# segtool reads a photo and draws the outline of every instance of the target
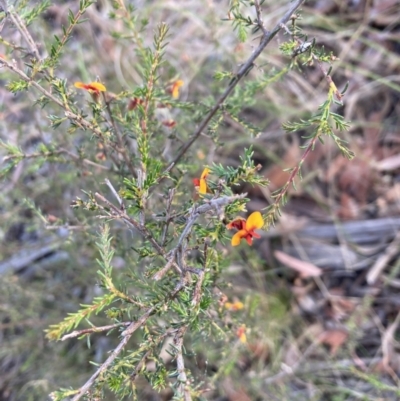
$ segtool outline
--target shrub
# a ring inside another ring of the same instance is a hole
[[[206,384],[195,353],[206,343],[212,349],[224,348],[221,371],[230,367],[229,347],[233,340],[235,347],[246,344],[249,327],[244,324],[243,301],[229,301],[225,293],[224,271],[228,265],[231,245],[250,245],[260,237],[260,229],[267,230],[273,225],[286,201],[288,189],[301,174],[301,166],[314,147],[326,137],[331,138],[346,157],[354,156],[338,134],[349,126],[335,110],[336,105],[340,106],[344,91],[339,91],[331,77],[331,63],[336,59],[302,32],[299,10],[304,1],[293,1],[273,28],[264,25],[262,1],[232,1],[224,23],[231,23],[241,41],[246,42],[249,34],[256,34],[258,43],[249,57],[236,71],[219,69],[214,75],[216,98],[193,94],[189,100],[181,100],[182,91],[187,89],[188,83],[168,60],[168,25],[160,23],[149,46],[146,41],[149,21],[141,19],[140,11],[117,0],[108,18],[118,27],[113,33],[114,40],[135,49],[135,74],[140,77],[140,83],[128,82],[125,88],[115,82],[110,67],[98,65],[101,77],[91,76],[74,63],[75,42],[84,34],[85,16],[95,2],[88,0],[81,0],[77,10],[70,11],[61,35],[55,36],[51,45],[39,47],[31,35],[31,28],[50,7],[50,1],[43,1],[31,9],[24,1],[15,7],[4,10],[4,19],[14,27],[6,32],[12,37],[15,29],[24,40],[24,46],[15,46],[12,41],[2,40],[7,52],[0,59],[1,69],[9,71],[7,89],[16,96],[17,103],[24,95],[33,99],[41,114],[38,129],[53,128],[52,137],[39,143],[32,152],[8,142],[0,143],[6,154],[2,177],[8,177],[22,163],[35,175],[45,166],[55,165],[60,174],[67,176],[76,191],[82,189],[84,195],[76,196],[72,204],[78,224],[88,220],[88,231],[97,230],[98,282],[101,289],[93,300],[46,330],[49,340],[85,339],[89,346],[94,333],[117,334],[119,341],[106,359],[97,365],[92,376],[79,389],[62,389],[52,393],[52,399],[102,399],[105,391],[111,391],[120,399],[135,393],[138,377],[144,377],[156,391],[171,387],[175,399],[199,399],[218,378],[218,373]],[[243,111],[268,86],[284,80],[294,68],[307,68],[315,65],[325,77],[327,92],[326,100],[315,113],[284,124],[283,129],[292,134],[301,133],[305,141],[303,156],[291,170],[286,184],[274,193],[274,202],[264,210],[253,213],[246,219],[241,216],[249,199],[245,189],[251,186],[266,186],[269,182],[260,172],[261,166],[255,161],[253,147],[245,148],[236,165],[203,162],[208,143],[222,147],[221,136],[227,117],[238,124],[251,137],[257,136],[260,129],[243,117]],[[256,60],[280,30],[286,40],[279,46],[285,66],[279,69],[257,67]],[[44,214],[31,203],[48,228],[54,224],[52,216]],[[246,307],[252,317],[257,316],[257,300]],[[124,259],[124,270],[114,269],[116,255]]]

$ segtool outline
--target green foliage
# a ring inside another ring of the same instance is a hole
[[[254,20],[249,16],[245,16],[243,9],[249,8],[254,5],[253,1],[240,0],[234,0],[230,2],[230,7],[227,20],[232,21],[234,28],[237,32],[238,38],[241,42],[247,41],[249,28],[253,28],[253,33],[259,29],[258,22]]]
[[[27,27],[43,13],[51,5],[51,1],[49,0],[44,0],[39,3],[38,3],[36,7],[32,7],[31,9],[26,8],[25,10],[21,11],[20,15],[23,19],[24,20]]]
[[[13,81],[7,84],[6,87],[11,93],[15,94],[19,92],[27,90],[29,86],[29,82],[22,80],[16,80],[18,81]]]
[[[268,186],[269,181],[263,177],[257,174],[261,167],[260,165],[254,165],[253,155],[254,153],[251,147],[248,149],[244,149],[245,155],[241,157],[242,165],[237,168],[234,168],[229,166],[217,165],[213,165],[212,172],[225,182],[228,187],[232,186],[236,186],[241,183],[245,182],[249,184],[263,186]]]
[[[50,57],[49,57],[43,61],[43,69],[54,68],[59,62],[63,50],[65,46],[69,41],[72,37],[72,33],[75,27],[80,24],[86,21],[81,18],[85,12],[96,0],[80,0],[79,5],[79,9],[75,16],[71,10],[69,10],[68,15],[68,20],[69,26],[66,28],[62,26],[63,34],[62,39],[55,35],[53,44],[51,45],[50,52]]]

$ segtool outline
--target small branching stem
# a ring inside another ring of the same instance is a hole
[[[22,153],[14,154],[9,154],[3,158],[3,162],[11,160],[27,159],[42,158],[40,157],[47,158],[51,158],[62,154],[66,154],[77,162],[81,162],[85,164],[90,165],[103,170],[108,171],[109,169],[108,167],[94,162],[88,159],[82,159],[77,155],[68,150],[64,149],[60,149],[57,151],[41,152],[37,152],[26,154]]]
[[[261,10],[261,6],[259,0],[254,0],[254,4],[256,12],[257,18],[257,24],[259,28],[260,28],[264,35],[267,35],[268,33],[263,23]]]
[[[201,297],[201,291],[204,279],[205,273],[205,271],[203,270],[197,269],[198,271],[197,276],[198,274],[198,278],[193,294],[192,305],[196,307],[197,307],[200,301]]]
[[[188,379],[185,371],[185,367],[183,355],[183,338],[187,330],[188,326],[182,326],[175,335],[174,342],[176,358],[178,377],[177,379],[179,383],[178,386],[178,396],[183,396],[185,401],[193,401],[190,393],[190,389],[188,385]]]
[[[155,348],[167,337],[173,335],[178,329],[173,328],[175,329],[167,329],[164,333],[160,334],[157,338],[153,340],[150,348],[146,351],[138,362],[135,368],[129,378],[129,380],[133,382],[143,367],[148,357],[153,353]]]
[[[67,42],[71,35],[73,30],[77,24],[78,24],[80,19],[87,9],[85,8],[78,10],[70,24],[66,30],[53,56],[53,58],[58,59],[60,55],[63,48]]]
[[[122,199],[119,195],[117,191],[116,191],[114,187],[111,183],[109,179],[106,178],[105,181],[106,184],[109,188],[114,196],[117,200],[120,206],[121,211],[122,210],[125,210],[125,206]]]
[[[10,7],[8,11],[11,19],[24,38],[33,54],[38,61],[40,60],[40,54],[37,47],[35,42],[33,39],[24,23],[18,14],[16,13],[15,12],[13,7]]]
[[[132,322],[128,327],[122,334],[122,340],[107,359],[96,371],[78,391],[71,401],[77,401],[81,399],[94,383],[98,376],[105,372],[121,352],[129,341],[134,332],[145,324],[145,323],[154,312],[156,309],[155,305],[146,311],[136,322]]]
[[[96,327],[89,328],[80,330],[76,330],[70,333],[63,336],[63,337],[59,340],[64,341],[68,339],[77,337],[89,334],[97,333],[105,331],[108,331],[116,328],[125,326],[129,326],[132,322],[120,322],[122,323],[118,323],[111,325]]]
[[[135,170],[131,159],[128,154],[126,145],[125,146],[122,134],[114,119],[109,100],[108,102],[104,93],[103,94],[103,101],[106,106],[107,114],[116,137],[118,146],[119,153],[121,154],[132,176],[136,178],[137,174]]]
[[[280,191],[271,207],[266,214],[265,223],[268,229],[271,224],[275,221],[276,216],[279,211],[283,199],[291,185],[293,185],[295,178],[299,173],[304,162],[310,153],[315,147],[316,142],[319,137],[318,132],[309,142],[307,146],[299,163],[293,168],[289,177],[287,181]]]
[[[144,238],[150,242],[155,249],[161,256],[165,256],[165,250],[160,246],[146,227],[142,225],[130,216],[123,211],[118,208],[99,193],[95,193],[95,197],[107,204],[107,205],[112,211],[111,215],[115,218],[120,218],[125,222],[132,226],[139,231]]]
[[[329,86],[333,91],[338,101],[341,101],[343,96],[339,91],[336,86],[330,74],[329,75],[322,63],[319,59],[315,54],[312,54],[312,58],[316,61],[319,68],[322,73],[327,81]]]
[[[172,204],[176,190],[175,188],[171,188],[168,193],[168,196],[166,208],[166,212],[165,221],[161,238],[161,246],[165,246],[169,225],[172,220],[171,215],[171,210]]]

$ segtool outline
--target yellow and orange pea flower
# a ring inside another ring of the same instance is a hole
[[[178,80],[173,83],[171,88],[170,91],[171,94],[174,99],[177,99],[179,96],[180,87],[182,87],[184,83],[182,80]]]
[[[76,88],[83,89],[89,92],[95,102],[99,101],[100,92],[104,92],[106,91],[106,87],[102,84],[98,82],[91,82],[88,84],[86,84],[82,82],[75,82],[74,85]]]
[[[224,305],[224,307],[230,311],[231,311],[235,312],[243,309],[244,307],[243,303],[239,301],[237,301],[232,303],[230,302],[226,302]]]
[[[264,223],[261,213],[258,211],[251,213],[247,220],[241,217],[235,219],[227,225],[227,229],[235,229],[239,231],[232,237],[231,243],[233,247],[239,245],[242,239],[245,239],[251,247],[254,238],[262,238],[259,234],[255,232],[256,229],[260,229],[263,227]]]
[[[246,326],[245,325],[241,325],[237,330],[236,332],[236,336],[237,336],[240,342],[245,343],[247,342],[246,330]]]
[[[199,178],[194,178],[193,181],[195,187],[198,188],[199,195],[200,194],[206,194],[208,189],[206,179],[209,174],[211,170],[209,168],[205,168],[202,173],[199,180]]]

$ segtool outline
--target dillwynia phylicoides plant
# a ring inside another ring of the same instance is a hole
[[[31,154],[9,142],[2,142],[1,147],[7,152],[1,174],[5,178],[23,161],[29,163],[33,171],[46,163],[66,163],[78,169],[95,167],[102,175],[103,185],[91,190],[83,188],[84,196],[73,199],[72,206],[98,218],[98,281],[102,291],[98,297],[47,330],[48,340],[85,339],[89,344],[93,333],[117,334],[119,343],[93,371],[93,375],[78,389],[62,389],[51,394],[54,400],[102,399],[105,390],[115,392],[117,400],[135,394],[135,381],[142,375],[156,391],[169,387],[173,390],[175,399],[188,401],[201,398],[205,388],[201,378],[194,376],[188,365],[187,339],[199,342],[232,338],[245,345],[247,327],[238,320],[225,320],[223,315],[243,309],[242,301],[228,302],[219,288],[226,262],[222,249],[234,246],[251,246],[276,220],[296,177],[300,176],[302,163],[318,142],[328,138],[334,141],[344,156],[351,158],[352,154],[338,134],[349,126],[333,109],[335,104],[341,104],[344,91],[339,91],[329,74],[336,57],[326,53],[301,30],[299,9],[305,1],[287,2],[287,9],[275,26],[263,26],[263,1],[231,1],[224,23],[231,23],[241,41],[246,41],[249,33],[258,33],[258,44],[248,60],[244,60],[236,71],[217,71],[214,77],[222,89],[219,98],[196,103],[179,101],[185,82],[178,76],[165,78],[162,74],[168,37],[168,26],[160,23],[151,46],[145,46],[146,21],[141,20],[140,12],[123,0],[113,1],[114,10],[108,17],[124,25],[123,32],[114,32],[114,40],[134,43],[138,62],[135,67],[141,78],[141,85],[110,90],[106,77],[85,80],[79,77],[72,81],[65,79],[64,55],[76,30],[85,22],[85,14],[95,1],[80,0],[78,9],[68,14],[68,22],[49,47],[38,47],[30,30],[51,2],[43,1],[32,8],[22,1],[12,6],[3,5],[1,42],[5,50],[0,59],[1,74],[7,76],[7,89],[14,94],[29,93],[53,129],[64,134],[40,145]],[[312,116],[298,122],[288,122],[282,127],[289,132],[304,132],[306,141],[303,156],[292,170],[286,184],[274,193],[274,202],[267,208],[245,216],[248,194],[237,192],[240,184],[264,186],[269,182],[258,173],[261,166],[254,164],[252,148],[245,149],[237,167],[218,164],[203,166],[192,154],[203,133],[218,143],[219,130],[227,113],[251,135],[258,133],[257,128],[242,120],[239,114],[255,95],[299,66],[316,65],[326,79],[327,99]],[[279,47],[288,64],[279,71],[249,73],[255,65],[255,60],[281,29],[287,40]],[[112,260],[118,249],[118,242],[112,233],[113,227],[122,223],[131,232],[130,265],[122,272],[114,272]],[[159,109],[182,110],[177,118],[159,118]],[[97,315],[104,315],[109,324],[96,327],[91,320]],[[21,45],[6,38],[16,32],[20,35]],[[161,358],[161,351],[166,344],[169,358]],[[79,138],[79,146],[68,148],[74,138]]]

